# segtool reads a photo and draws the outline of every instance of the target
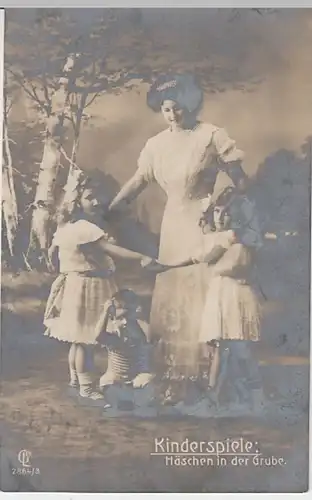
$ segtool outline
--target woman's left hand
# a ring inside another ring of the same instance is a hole
[[[214,230],[213,211],[213,210],[210,205],[210,207],[204,212],[202,212],[198,223],[204,234],[205,233],[210,232]]]

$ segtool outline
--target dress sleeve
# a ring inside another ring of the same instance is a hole
[[[101,229],[96,225],[88,221],[84,220],[80,220],[72,224],[71,230],[71,234],[68,234],[67,238],[71,237],[71,243],[78,245],[76,246],[94,242],[104,237],[108,239],[108,235]]]
[[[193,257],[195,261],[210,263],[220,257],[229,249],[232,244],[233,234],[232,236],[232,231],[221,231],[219,232],[210,232],[205,235],[202,241],[202,246],[201,250],[196,252],[197,253]]]
[[[239,181],[244,181],[248,178],[242,167],[241,163],[244,158],[244,154],[242,150],[238,149],[234,140],[229,137],[225,129],[215,128],[213,135],[213,142],[215,146],[219,160],[219,171],[222,171],[226,173],[232,181],[234,185],[238,185]]]
[[[246,271],[250,269],[251,263],[251,255],[249,250],[243,244],[237,243],[230,247],[216,264],[214,268],[214,272],[218,275],[231,277],[239,279]]]
[[[243,151],[237,148],[235,140],[231,139],[228,134],[226,130],[222,128],[215,127],[212,139],[218,155],[222,162],[227,163],[237,161],[242,161],[244,157]]]
[[[153,165],[153,152],[151,146],[150,141],[147,141],[139,156],[138,163],[138,168],[135,174],[135,177],[140,178],[146,182],[150,182],[154,180]]]
[[[53,236],[52,239],[51,245],[56,246],[60,245],[59,244],[59,234],[60,230],[59,229],[55,229],[57,230],[55,231]]]

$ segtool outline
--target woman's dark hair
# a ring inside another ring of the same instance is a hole
[[[147,103],[149,107],[155,111],[160,111],[162,104],[165,100],[173,100],[182,108],[186,109],[190,113],[198,113],[201,107],[203,99],[203,92],[192,74],[168,74],[159,76],[150,89],[147,96]]]

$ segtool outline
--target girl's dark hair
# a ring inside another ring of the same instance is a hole
[[[129,312],[141,315],[142,311],[141,303],[139,297],[133,290],[126,288],[118,290],[113,296],[112,299],[113,299],[123,308],[129,311]]]
[[[231,202],[235,194],[235,189],[231,186],[226,186],[221,192],[214,203],[215,206],[225,207],[226,206]]]
[[[134,291],[130,289],[125,288],[119,290],[113,295],[113,299],[117,300],[115,301],[117,302],[123,306],[127,307],[131,306],[136,308],[138,306],[139,302],[138,296]]]
[[[202,225],[203,232],[210,231],[212,232],[216,231],[216,227],[214,218],[214,214],[216,207],[220,208],[222,212],[222,216],[221,221],[223,217],[224,219],[225,214],[229,214],[229,210],[228,205],[232,202],[235,192],[233,186],[229,186],[224,188],[213,203],[209,206],[205,213],[203,217],[204,221]]]
[[[201,89],[195,78],[192,74],[169,74],[165,75],[160,75],[150,88],[147,97],[147,103],[149,107],[155,111],[160,111],[162,103],[166,100],[173,100],[182,108],[186,109],[190,113],[194,114],[198,113],[201,107],[203,99],[203,94]]]

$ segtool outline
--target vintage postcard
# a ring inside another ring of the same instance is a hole
[[[312,142],[312,9],[218,8],[195,9],[117,8],[10,8],[5,10],[3,81],[1,323],[1,490],[5,492],[146,493],[303,493],[309,489],[310,264],[310,205]]]

